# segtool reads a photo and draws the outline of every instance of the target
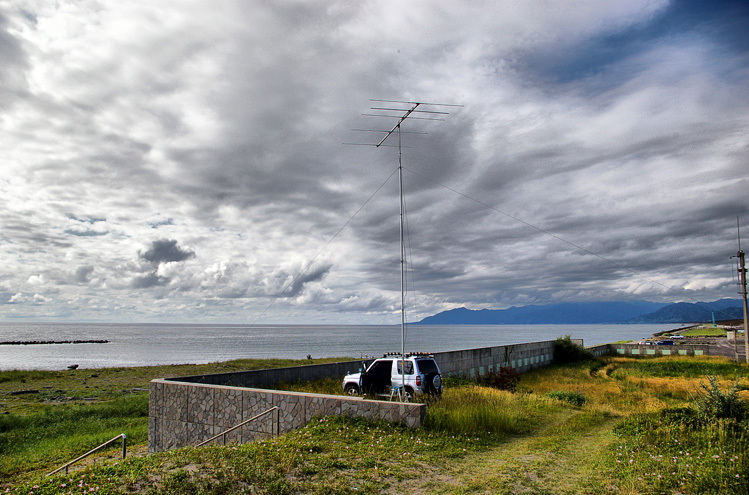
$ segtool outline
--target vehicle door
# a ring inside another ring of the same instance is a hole
[[[385,393],[390,389],[391,383],[392,360],[376,360],[362,377],[362,388],[365,393]]]
[[[394,371],[392,378],[392,386],[400,386],[407,385],[413,387],[414,379],[414,369],[413,362],[409,360],[404,361],[400,359],[396,359],[396,368]],[[405,368],[405,375],[403,371]]]

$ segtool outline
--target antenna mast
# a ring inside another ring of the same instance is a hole
[[[406,257],[404,228],[405,206],[403,180],[401,125],[406,119],[419,120],[444,121],[443,117],[450,113],[439,109],[450,107],[462,107],[462,105],[393,100],[385,100],[373,99],[369,101],[379,104],[392,104],[401,108],[392,108],[388,106],[373,106],[369,109],[387,113],[365,114],[364,116],[393,118],[398,119],[390,130],[375,130],[357,129],[358,131],[373,132],[384,132],[384,137],[376,144],[361,144],[379,148],[383,146],[389,137],[396,133],[398,137],[398,169],[400,213],[399,233],[400,255],[401,315],[400,327],[401,333],[401,373],[402,381],[401,385],[403,394],[405,394],[405,336],[406,320],[405,305],[406,283]],[[424,107],[436,107],[435,110],[424,109]],[[424,114],[418,117],[414,114]],[[360,144],[358,143],[344,143],[348,144]]]

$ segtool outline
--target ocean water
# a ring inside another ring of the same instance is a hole
[[[349,357],[378,356],[387,351],[401,351],[401,334],[399,325],[199,325],[177,324],[121,324],[0,322],[0,341],[108,340],[108,343],[70,344],[0,345],[0,370],[21,369],[59,370],[76,363],[82,368],[121,367],[212,362],[243,358],[289,358],[302,359],[309,355],[316,357]],[[566,335],[583,340],[586,346],[623,340],[635,340],[647,337],[654,333],[679,327],[674,325],[414,325],[407,327],[406,350],[436,352],[549,340]]]

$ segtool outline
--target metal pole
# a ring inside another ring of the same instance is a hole
[[[747,270],[745,266],[745,253],[741,250],[736,254],[739,258],[739,266],[741,287],[743,303],[744,330],[745,342],[745,359],[748,365],[749,363],[749,335],[748,326],[747,293],[747,277],[746,279]]]
[[[401,392],[405,394],[405,301],[405,258],[404,235],[404,204],[403,181],[402,153],[401,142],[400,123],[398,127],[399,171],[400,220],[400,253],[401,275],[401,366],[402,388]]]

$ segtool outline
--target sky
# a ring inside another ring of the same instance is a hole
[[[738,252],[737,224],[743,224],[749,247],[749,12],[747,1],[581,0],[471,1],[230,1],[0,0],[0,321],[59,321],[348,324],[399,324],[401,297],[397,135],[374,147],[411,104],[371,101],[382,100],[459,105],[418,107],[447,114],[411,114],[443,120],[406,119],[401,128],[409,322],[456,307],[479,309],[579,301],[695,302],[738,297],[733,256]]]

